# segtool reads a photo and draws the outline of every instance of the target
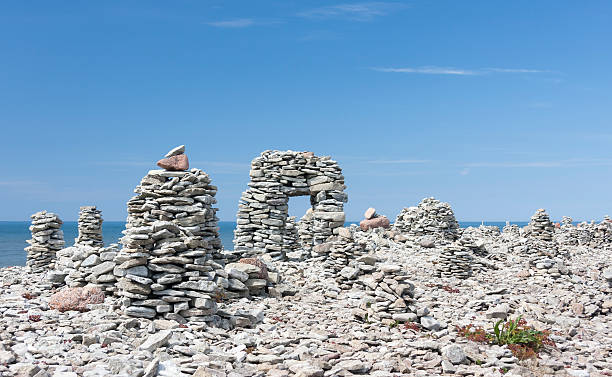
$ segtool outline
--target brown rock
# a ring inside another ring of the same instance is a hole
[[[173,171],[181,171],[189,169],[189,162],[187,157],[184,153],[159,160],[157,163],[158,166],[166,170]]]
[[[365,230],[382,227],[384,228],[388,228],[390,226],[390,222],[388,218],[384,216],[380,216],[372,219],[366,220],[362,220],[360,223],[360,228],[365,231]]]
[[[376,217],[376,212],[375,208],[371,208],[371,207],[365,211],[364,216],[366,220],[369,220],[375,217]]]

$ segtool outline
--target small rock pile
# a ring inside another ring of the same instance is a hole
[[[535,214],[531,218],[531,220],[527,228],[527,235],[529,238],[533,238],[545,241],[552,241],[553,239],[554,227],[548,215],[544,209],[538,209]]]
[[[401,266],[390,264],[378,264],[374,273],[360,277],[359,282],[365,294],[361,296],[359,307],[353,310],[353,315],[360,319],[370,321],[375,320],[387,325],[396,322],[415,322],[421,317],[421,324],[426,324],[425,328],[438,330],[440,324],[428,315],[430,310],[420,310],[415,307],[414,302],[415,287],[409,280],[408,276]]]
[[[339,228],[336,235],[329,237],[326,243],[317,245],[313,248],[311,253],[312,257],[323,262],[323,268],[333,275],[338,273],[352,262],[361,256],[366,254],[365,245],[361,243],[355,242],[353,235],[355,230],[355,226],[347,228]]]
[[[118,253],[118,244],[113,244],[105,248],[95,248],[87,245],[75,244],[75,245],[61,250],[57,252],[56,270],[51,272],[47,277],[52,283],[61,284],[63,283],[70,287],[82,287],[88,284],[94,284],[105,291],[111,293],[116,291],[116,278],[113,272],[116,266],[116,262],[114,260]]]
[[[567,216],[563,216],[560,228],[556,229],[554,235],[554,242],[559,245],[566,247],[582,245],[587,245],[590,243],[592,235],[588,230],[579,227],[573,226],[573,219]]]
[[[56,257],[56,252],[62,249],[65,243],[63,232],[61,229],[62,222],[56,214],[45,211],[41,211],[31,215],[31,225],[29,229],[32,235],[32,239],[26,241],[30,246],[25,248],[27,255],[26,266],[29,266],[33,272],[38,272],[53,269]]]
[[[237,263],[230,263],[225,266],[225,272],[227,273],[228,285],[223,287],[229,290],[224,293],[225,298],[231,298],[246,297],[263,294],[272,278],[277,282],[278,278],[276,273],[268,272],[268,267],[262,260],[255,258],[243,258]]]
[[[75,244],[89,246],[96,248],[103,246],[102,227],[102,221],[101,211],[94,206],[82,206],[80,209],[78,223],[78,236],[75,240]]]
[[[251,166],[249,187],[242,195],[240,200],[234,242],[234,250],[252,256],[267,254],[269,258],[276,260],[286,260],[286,254],[283,249],[283,240],[288,212],[288,199],[294,196],[310,196],[313,212],[313,244],[320,244],[333,234],[333,229],[343,226],[345,219],[343,205],[347,200],[342,172],[337,162],[327,157],[319,157],[310,152],[280,151],[266,151],[252,161]]]
[[[605,216],[604,220],[600,223],[587,226],[587,229],[591,235],[591,247],[597,247],[601,248],[612,249],[612,221],[609,216]]]
[[[389,228],[390,224],[389,220],[386,216],[382,216],[377,214],[375,208],[368,208],[364,214],[365,219],[360,222],[360,226],[361,230],[365,231],[370,229],[379,228]]]
[[[443,240],[455,240],[458,236],[459,225],[452,209],[448,203],[441,202],[432,197],[424,199],[415,207],[404,208],[398,215],[394,224],[395,229],[401,233],[409,236],[416,237],[431,235]]]
[[[521,235],[521,230],[519,226],[515,224],[511,224],[507,221],[506,220],[506,225],[503,227],[501,236],[504,241],[512,241],[520,237]]]
[[[222,247],[218,232],[218,219],[215,214],[217,210],[211,206],[216,203],[215,197],[217,190],[206,173],[198,169],[187,171],[151,170],[134,190],[137,195],[128,201],[128,217],[124,236],[121,240],[123,247],[115,259],[118,265],[113,271],[118,278],[118,294],[123,297],[124,313],[130,316],[152,318],[163,314],[164,318],[184,322],[186,318],[209,322],[218,322],[217,307],[214,297],[222,294],[222,284],[227,278],[219,252]],[[182,146],[177,149],[181,154],[185,151]],[[177,153],[176,148],[168,154]]]
[[[470,250],[459,242],[457,242],[445,246],[439,255],[437,260],[436,269],[438,276],[446,278],[451,277],[455,277],[461,279],[466,279],[472,276],[472,266],[474,262],[474,258]]]

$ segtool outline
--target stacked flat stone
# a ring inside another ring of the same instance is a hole
[[[93,247],[88,245],[76,244],[75,245],[61,250],[57,252],[57,260],[53,276],[59,276],[63,275],[64,279],[57,278],[56,283],[63,283],[70,287],[81,287],[90,284],[95,284],[106,292],[113,293],[116,291],[116,278],[113,272],[116,266],[115,258],[118,254],[118,244],[113,244],[105,248]]]
[[[78,236],[75,240],[75,244],[80,245],[87,245],[95,248],[103,246],[102,227],[102,221],[101,211],[94,206],[82,206],[80,209],[78,223]]]
[[[334,276],[338,274],[343,268],[350,265],[353,261],[367,253],[364,244],[354,241],[353,233],[357,227],[352,227],[346,228],[342,227],[337,229],[337,234],[329,237],[325,243],[317,245],[312,249],[311,256],[316,260],[321,260],[323,268],[329,272]]]
[[[563,259],[559,257],[550,257],[542,255],[530,258],[529,265],[534,276],[549,276],[555,278],[559,278],[563,275],[567,275],[571,274],[565,263]]]
[[[123,247],[115,259],[118,265],[113,271],[118,278],[118,294],[124,298],[123,303],[125,313],[130,316],[152,318],[162,315],[167,319],[218,322],[216,299],[223,296],[223,286],[227,279],[220,253],[222,247],[218,232],[217,209],[211,206],[216,203],[215,197],[217,190],[206,173],[198,169],[187,171],[151,170],[134,190],[137,195],[128,201],[128,216],[124,236],[121,240]]]
[[[404,208],[398,215],[394,224],[395,229],[401,233],[413,237],[417,237],[430,235],[440,239],[451,240],[457,239],[458,235],[459,226],[451,206],[447,203],[441,202],[432,197],[424,199],[415,207]]]
[[[417,311],[413,304],[414,290],[414,285],[409,281],[409,277],[399,265],[385,264],[376,264],[375,272],[359,277],[359,283],[360,289],[366,293],[362,296],[359,308],[352,312],[356,317],[370,321],[375,320],[390,323],[394,321],[403,322],[416,321],[418,317],[416,313]]]
[[[437,276],[448,278],[453,277],[461,279],[469,278],[472,274],[472,267],[474,260],[472,253],[469,249],[458,242],[445,246],[440,254],[439,254],[436,266]]]
[[[343,205],[347,200],[342,172],[336,161],[332,160],[328,157],[317,157],[311,152],[279,151],[265,151],[251,163],[249,188],[242,194],[237,215],[237,227],[235,231],[234,249],[248,256],[266,255],[273,260],[282,260],[287,257],[283,247],[283,241],[288,213],[288,201],[290,197],[309,195],[313,210],[313,222],[312,227],[313,245],[322,243],[333,234],[334,229],[343,226],[345,219]]]
[[[529,238],[534,238],[545,241],[552,241],[553,239],[554,227],[548,215],[544,209],[538,209],[534,215],[532,216],[526,232]]]
[[[591,240],[590,245],[594,247],[610,249],[612,248],[612,221],[609,216],[605,216],[604,220],[597,224],[592,224],[586,227],[589,232],[591,236]]]
[[[589,231],[580,228],[573,225],[573,219],[567,216],[563,216],[560,228],[556,229],[554,235],[554,241],[557,245],[562,246],[571,247],[569,246],[588,245],[590,242],[592,237]]]
[[[283,241],[284,243],[283,248],[286,253],[293,252],[300,248],[298,229],[295,216],[291,216],[287,218],[285,226],[285,231],[283,235]]]
[[[225,266],[225,271],[227,274],[228,283],[226,288],[225,297],[230,298],[246,297],[263,294],[271,281],[270,275],[272,275],[276,283],[278,279],[275,273],[269,273],[267,265],[262,260],[254,258],[245,258],[236,263],[230,263]]]
[[[297,224],[298,231],[299,241],[301,248],[307,252],[311,250],[314,245],[313,224],[313,212],[312,208],[309,208],[304,215]]]
[[[29,229],[32,235],[32,239],[26,241],[30,246],[25,248],[27,255],[26,266],[30,267],[33,272],[41,272],[53,269],[56,257],[56,252],[62,249],[65,243],[63,232],[61,229],[63,223],[59,217],[54,213],[42,211],[31,215],[31,225]]]

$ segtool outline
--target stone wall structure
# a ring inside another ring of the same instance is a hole
[[[313,245],[321,244],[332,234],[334,229],[343,226],[345,219],[343,206],[347,199],[342,171],[337,162],[328,157],[319,157],[310,152],[282,151],[269,151],[264,152],[252,161],[248,189],[242,194],[237,215],[237,228],[235,232],[234,245],[235,251],[248,255],[266,255],[274,259],[285,259],[286,253],[283,240],[288,213],[288,202],[290,197],[299,196],[309,196],[313,211],[312,218]]]
[[[27,254],[26,265],[30,267],[34,272],[40,272],[53,269],[56,257],[56,252],[62,249],[65,243],[63,232],[61,229],[62,221],[57,214],[45,211],[41,211],[31,215],[31,225],[29,228],[32,235],[32,239],[26,241],[30,246],[24,248]]]
[[[102,226],[103,219],[102,221],[101,211],[94,206],[82,206],[80,209],[78,223],[78,236],[75,240],[75,245],[84,245],[94,247],[103,247]]]

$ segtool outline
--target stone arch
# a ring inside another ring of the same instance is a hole
[[[250,174],[251,178],[246,191],[242,194],[237,215],[237,226],[234,237],[234,250],[247,255],[259,255],[266,254],[275,259],[285,259],[285,251],[283,238],[286,233],[286,223],[288,215],[288,202],[290,197],[299,196],[310,196],[313,216],[312,230],[313,234],[312,241],[314,245],[322,243],[332,234],[334,229],[344,225],[345,217],[343,206],[349,198],[345,192],[344,177],[338,163],[328,156],[320,157],[311,152],[281,151],[269,150],[252,160]],[[312,245],[301,245],[307,247]]]

